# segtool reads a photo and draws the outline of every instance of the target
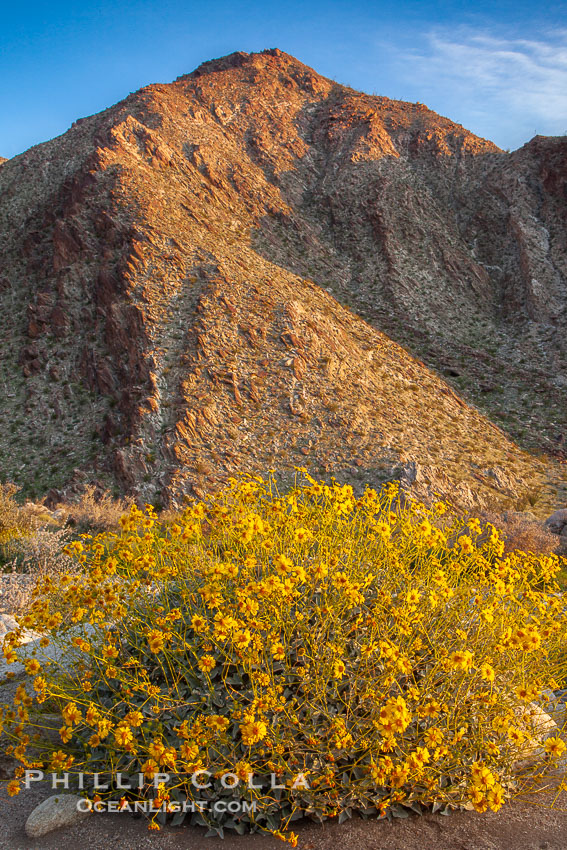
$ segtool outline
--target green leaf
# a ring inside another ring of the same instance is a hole
[[[392,805],[390,810],[393,817],[400,818],[406,818],[410,816],[409,810],[403,806],[398,804]]]

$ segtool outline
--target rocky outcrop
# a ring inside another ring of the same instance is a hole
[[[24,484],[31,493],[64,492],[78,474],[145,500],[172,502],[215,488],[234,473],[309,464],[315,472],[378,485],[411,457],[442,492],[479,504],[515,502],[525,489],[550,481],[545,462],[527,456],[468,400],[488,405],[505,372],[519,414],[528,405],[527,432],[546,435],[540,411],[549,411],[555,435],[566,415],[558,381],[565,372],[562,343],[563,251],[559,223],[563,193],[563,146],[541,139],[511,156],[423,106],[366,95],[337,84],[276,49],[259,54],[240,53],[207,63],[171,84],[149,86],[102,113],[77,122],[66,134],[4,163],[0,173],[0,309],[5,321],[0,419],[4,474]],[[445,379],[466,385],[467,402]],[[552,488],[547,487],[545,506],[553,504]]]

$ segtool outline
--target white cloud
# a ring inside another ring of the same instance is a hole
[[[412,79],[412,91],[420,90],[434,96],[436,104],[456,108],[458,113],[449,115],[477,132],[513,146],[521,144],[537,132],[544,135],[561,134],[567,132],[567,29],[534,39],[498,37],[485,32],[464,29],[453,34],[441,31],[432,32],[425,38],[423,48],[405,52],[403,58],[405,69],[402,73],[408,82]],[[432,109],[438,107],[431,102]]]

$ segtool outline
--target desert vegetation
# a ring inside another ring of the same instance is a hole
[[[133,778],[128,790],[86,788],[84,794],[123,798],[123,805],[152,798],[156,809],[150,827],[187,818],[216,832],[266,830],[295,844],[292,823],[300,817],[403,816],[409,813],[465,807],[495,811],[521,791],[532,788],[560,760],[566,747],[559,731],[543,741],[542,693],[561,687],[567,678],[565,651],[567,616],[556,578],[562,564],[558,555],[508,551],[494,524],[457,515],[442,501],[430,506],[400,498],[396,483],[355,496],[350,486],[316,481],[304,471],[293,487],[280,493],[271,479],[233,479],[224,491],[161,519],[151,506],[129,508],[117,529],[71,541],[64,550],[75,566],[67,574],[40,577],[29,606],[3,644],[7,664],[21,661],[30,679],[16,688],[14,704],[3,709],[4,732],[17,767],[7,789],[17,795],[26,766]],[[236,796],[252,804],[247,814],[178,811],[190,800],[229,800]],[[45,634],[33,652],[22,643],[25,629]],[[167,784],[152,781],[164,771],[171,777]],[[50,645],[65,652],[45,657]],[[54,736],[53,717],[61,724]]]
[[[2,558],[5,559],[9,551],[9,544],[28,535],[38,526],[32,511],[23,510],[16,500],[15,496],[18,491],[18,487],[10,483],[0,484],[0,545]]]
[[[520,550],[534,554],[548,555],[556,552],[560,545],[557,535],[552,533],[539,521],[532,515],[526,512],[509,510],[499,514],[488,511],[481,512],[482,519],[493,524],[501,533],[506,553]]]
[[[86,485],[77,500],[58,505],[52,512],[43,503],[21,502],[19,489],[13,483],[0,484],[0,611],[7,613],[22,612],[29,603],[33,588],[39,578],[49,576],[55,580],[59,575],[75,568],[65,550],[69,543],[86,533],[93,534],[118,528],[120,518],[127,509],[129,502],[114,498],[107,492],[99,492],[94,486]]]

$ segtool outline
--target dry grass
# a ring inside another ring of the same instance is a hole
[[[87,485],[78,502],[61,504],[57,506],[66,522],[75,528],[79,533],[109,531],[117,528],[120,518],[130,508],[130,503],[120,499],[115,499],[107,492],[101,492],[91,485]]]

